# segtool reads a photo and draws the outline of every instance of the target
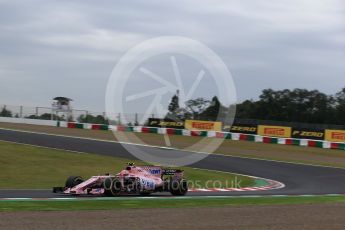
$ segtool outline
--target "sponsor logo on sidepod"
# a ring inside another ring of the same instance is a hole
[[[154,175],[156,175],[161,174],[161,170],[159,169],[150,169],[150,173]]]
[[[154,181],[147,179],[142,178],[140,179],[141,181],[142,186],[146,189],[154,189],[155,185]]]

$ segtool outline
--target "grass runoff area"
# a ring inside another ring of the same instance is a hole
[[[140,199],[131,198],[107,200],[81,200],[59,201],[0,201],[0,212],[7,211],[63,211],[96,210],[136,209],[141,208],[186,208],[209,207],[223,207],[247,205],[281,205],[304,204],[314,204],[337,203],[341,203],[345,202],[345,196],[316,196],[314,197],[216,197],[210,198],[194,197],[170,198],[148,199]]]
[[[115,174],[122,170],[128,162],[133,160],[121,158],[91,154],[78,153],[31,146],[0,141],[0,189],[49,189],[55,186],[63,186],[67,177],[71,175],[81,176],[86,179],[94,175],[101,175],[107,173]],[[249,177],[232,174],[213,171],[195,169],[184,167],[186,180],[187,179],[191,187],[200,188],[230,188],[235,186],[246,187],[257,185],[262,185],[263,181],[254,179]],[[142,165],[145,163],[138,161],[133,161],[137,165]]]

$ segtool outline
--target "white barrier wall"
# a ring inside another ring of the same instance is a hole
[[[9,123],[29,124],[36,125],[54,126],[57,126],[57,121],[46,120],[30,119],[20,118],[4,117],[0,117],[0,122]]]

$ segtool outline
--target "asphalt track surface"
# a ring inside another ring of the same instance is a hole
[[[211,192],[196,192],[187,194],[193,196],[215,196],[272,195],[313,195],[336,194],[345,194],[345,169],[305,165],[244,158],[219,155],[210,155],[199,162],[195,163],[191,167],[206,169],[216,170],[254,176],[275,180],[284,183],[285,187],[281,189],[265,191],[225,192],[209,193]],[[130,159],[135,159],[121,144],[114,142],[109,142],[78,138],[67,137],[24,132],[0,129],[0,140],[67,150],[83,152],[109,156],[124,157]],[[0,190],[0,198],[44,198],[61,197],[64,195],[54,194],[49,190]],[[154,154],[166,154],[180,156],[200,153],[194,153],[177,150],[168,150],[154,147],[136,146]],[[157,194],[161,196],[166,194]]]

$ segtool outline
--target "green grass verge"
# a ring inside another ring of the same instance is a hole
[[[341,203],[345,202],[345,196],[318,196],[314,197],[263,197],[257,198],[245,197],[213,198],[187,197],[183,199],[172,199],[166,198],[142,200],[134,199],[108,200],[89,200],[57,201],[0,201],[0,211],[60,211],[95,210],[110,210],[134,208],[184,208],[207,207],[221,207],[247,205],[281,205],[304,204],[327,203]]]
[[[71,175],[78,175],[87,178],[93,175],[100,175],[106,173],[118,173],[130,160],[122,158],[103,156],[92,154],[76,153],[51,149],[4,142],[0,142],[0,188],[17,189],[25,188],[36,189],[50,188],[54,186],[64,185],[65,179]],[[238,181],[241,187],[246,187],[255,185],[260,182],[248,177],[228,173],[224,173],[204,170],[199,170],[185,167],[185,177],[193,184],[197,184],[201,187],[233,187]],[[214,186],[208,181],[218,181]],[[138,165],[145,163],[138,161],[133,161]]]

